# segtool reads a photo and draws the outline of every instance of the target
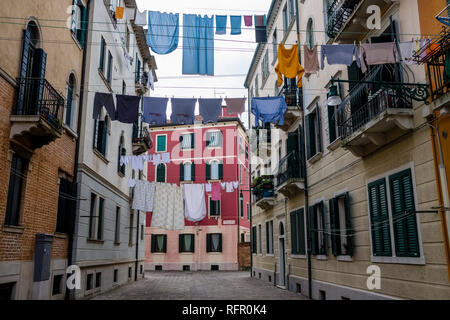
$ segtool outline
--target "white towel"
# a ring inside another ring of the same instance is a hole
[[[239,185],[239,181],[235,181],[234,183],[233,181],[233,187],[236,189],[238,189]]]
[[[134,22],[135,25],[142,26],[146,26],[147,24],[147,10],[145,10],[142,12],[140,12],[136,7],[136,12]]]
[[[148,212],[153,210],[154,188],[154,184],[144,180],[136,180],[135,183],[133,198],[132,209],[137,210]]]
[[[226,192],[229,193],[233,192],[234,191],[233,186],[233,182],[227,182],[226,185]]]
[[[165,152],[167,153],[163,153],[161,156],[161,159],[162,163],[166,164],[169,163],[170,163],[170,152]]]
[[[161,154],[155,154],[153,157],[152,161],[155,166],[159,165],[160,163],[161,165]]]
[[[414,49],[414,42],[412,41],[408,42],[405,42],[399,43],[399,46],[401,57],[402,62],[408,65],[412,65],[415,64],[414,59],[413,61]]]
[[[222,182],[224,183],[220,183],[221,185],[222,190],[225,190],[226,186],[226,182]]]
[[[185,212],[185,218],[190,221],[195,222],[201,221],[205,218],[206,214],[206,209],[204,188],[204,184],[185,184],[184,187]]]
[[[130,178],[129,181],[129,186],[130,188],[135,187],[136,181],[135,179]]]

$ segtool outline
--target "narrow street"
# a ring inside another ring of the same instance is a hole
[[[305,300],[306,298],[301,295],[278,288],[270,284],[255,278],[250,278],[249,272],[216,272],[212,271],[198,272],[180,272],[176,271],[156,272],[146,272],[145,279],[125,285],[119,288],[97,296],[93,297],[93,300]]]

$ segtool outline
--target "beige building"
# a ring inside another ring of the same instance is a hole
[[[271,176],[255,181],[252,210],[253,258],[252,276],[317,299],[450,299],[450,288],[443,222],[435,207],[439,207],[433,152],[433,141],[426,121],[431,111],[427,104],[425,69],[422,65],[390,64],[371,66],[364,75],[356,65],[328,65],[325,61],[325,68],[314,74],[304,74],[298,102],[294,100],[289,80],[282,91],[289,108],[285,116],[287,125],[278,128],[272,124],[269,155],[258,156],[252,163],[252,176],[273,175],[273,193],[269,193]],[[394,1],[298,1],[301,61],[304,61],[304,43],[311,48],[327,44],[347,44],[371,42],[411,41],[411,34],[420,35],[419,12],[416,0]],[[295,22],[290,22],[291,2],[273,0],[267,19],[268,44],[258,46],[245,83],[250,96],[279,95],[279,90],[275,88],[276,42],[285,43],[288,48],[297,41]],[[381,20],[380,29],[369,30],[365,26],[367,7],[374,4],[380,7]],[[336,106],[328,105],[329,89],[337,89],[333,96],[340,96],[341,102]],[[267,142],[259,142],[257,150],[261,152],[267,148]],[[380,286],[374,279],[379,274]],[[280,29],[287,29],[286,34],[280,33]]]

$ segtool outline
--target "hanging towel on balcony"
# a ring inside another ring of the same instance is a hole
[[[411,41],[409,42],[405,42],[399,43],[399,48],[402,62],[408,65],[412,65],[415,64],[414,59],[414,53],[415,55],[414,47],[414,43],[415,42]]]
[[[198,15],[188,14],[183,14],[183,49],[182,70],[182,74],[187,74],[214,75],[214,34],[213,17],[210,18],[206,16],[202,17]]]
[[[308,45],[303,45],[304,51],[304,66],[305,72],[310,74],[315,73],[319,71],[318,49],[316,44],[311,50]]]
[[[109,93],[105,93],[97,92],[96,91],[94,99],[93,112],[93,119],[98,119],[101,109],[104,106],[106,109],[109,116],[112,121],[116,120],[116,108],[114,102],[113,95]]]
[[[138,121],[139,115],[139,108],[140,98],[139,96],[121,95],[116,95],[117,99],[117,120],[123,123],[134,123]]]
[[[287,105],[285,99],[282,97],[260,97],[256,98],[252,98],[251,107],[251,111],[255,116],[255,126],[258,127],[259,125],[259,119],[264,123],[268,123],[268,122],[281,125],[284,125],[284,115],[287,109]]]
[[[148,45],[155,53],[164,55],[172,52],[178,47],[179,35],[179,14],[165,13],[158,12],[154,11],[148,11],[148,20],[147,43]]]
[[[283,83],[283,75],[287,78],[293,79],[297,77],[297,87],[302,87],[302,79],[304,72],[304,70],[299,61],[298,50],[298,45],[293,45],[291,49],[286,49],[283,44],[278,44],[278,63],[275,70],[278,76],[278,80],[277,84],[279,88]]]
[[[397,50],[397,46],[395,42],[388,42],[384,43],[378,43],[362,44],[360,47],[360,51],[361,69],[364,74],[367,70],[369,65],[390,64],[396,63],[400,62],[400,57]]]
[[[140,26],[142,27],[147,25],[147,10],[145,10],[142,12],[141,12],[136,8],[135,12],[135,16],[134,23],[135,25]]]
[[[217,124],[218,119],[221,114],[222,110],[222,100],[221,98],[217,99],[200,99],[202,98],[198,99],[199,103],[199,113],[203,118],[203,122],[204,124],[209,123],[213,123]]]
[[[216,182],[211,184],[211,199],[212,201],[216,201],[221,200],[221,187],[220,183]]]
[[[321,69],[324,70],[324,62],[326,57],[329,65],[339,64],[343,64],[349,66],[353,63],[353,61],[355,56],[356,62],[358,67],[360,67],[360,60],[357,49],[356,45],[350,44],[340,44],[338,45],[323,45],[321,52],[322,57],[321,62]]]
[[[259,43],[266,43],[267,41],[266,19],[266,15],[256,15],[255,18],[255,34],[256,42]]]
[[[172,109],[172,113],[170,119],[172,124],[194,124],[195,115],[194,117],[195,105],[198,99],[171,98]]]
[[[168,101],[168,98],[150,97],[144,97],[143,100],[144,105],[143,116],[143,121],[151,125],[162,125],[166,124],[167,118],[166,113]]]
[[[205,197],[204,184],[183,184],[184,191],[184,195],[185,207],[184,216],[186,220],[193,222],[198,222],[204,219],[206,215],[206,208]]]
[[[242,17],[240,16],[230,16],[231,30],[231,35],[237,35],[241,34]]]
[[[246,27],[250,27],[253,26],[253,17],[250,15],[245,15],[244,18],[244,23]]]
[[[227,110],[228,114],[242,114],[244,111],[245,113],[245,104],[247,99],[245,98],[225,98],[225,101],[227,106]]]
[[[223,35],[226,34],[227,16],[225,15],[216,15],[216,31],[215,33],[219,35]]]

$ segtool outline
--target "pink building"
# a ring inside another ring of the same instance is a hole
[[[147,213],[146,230],[146,270],[239,270],[238,262],[239,242],[250,242],[250,204],[248,160],[249,148],[245,130],[237,115],[229,115],[223,107],[223,112],[217,124],[202,124],[198,115],[194,125],[176,125],[168,124],[163,127],[150,127],[150,132],[155,145],[149,150],[150,154],[170,152],[171,163],[154,166],[150,161],[148,165],[148,181],[173,183],[178,185],[187,183],[230,182],[239,181],[239,187],[232,192],[222,191],[221,201],[211,201],[209,193],[205,193],[207,212],[206,217],[201,221],[196,223],[185,220],[185,229],[181,231],[170,231],[151,227],[151,213]]]

